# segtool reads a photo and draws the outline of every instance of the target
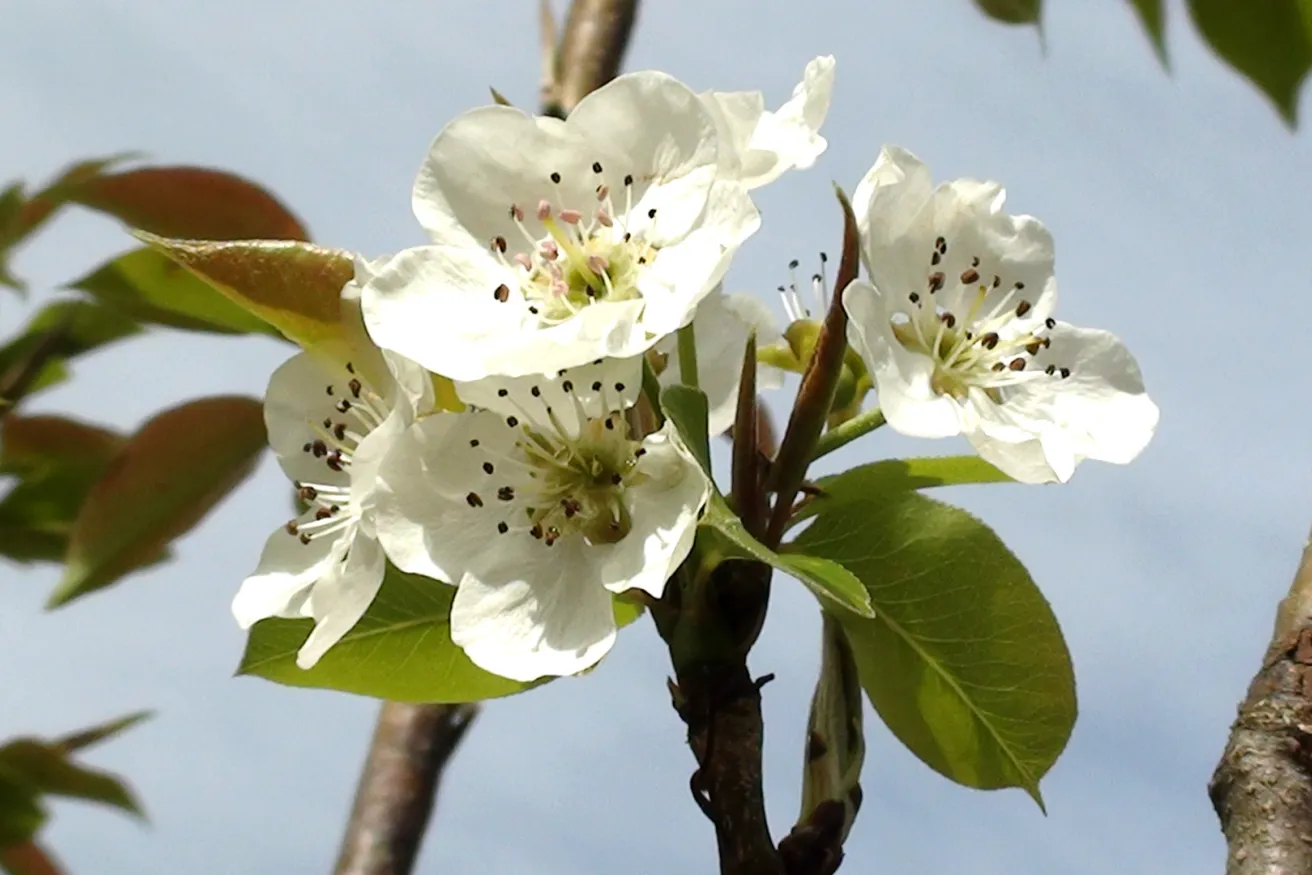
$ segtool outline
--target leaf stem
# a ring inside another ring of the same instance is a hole
[[[876,407],[866,411],[851,419],[827,431],[818,439],[812,457],[812,462],[842,447],[858,438],[883,426],[887,422],[880,408]]]
[[[699,377],[694,325],[691,321],[689,324],[679,329],[677,333],[677,347],[681,381],[684,385],[695,389],[699,388]]]

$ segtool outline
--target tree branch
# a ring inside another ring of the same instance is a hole
[[[722,875],[784,875],[783,862],[771,838],[764,804],[762,759],[763,729],[760,688],[771,676],[753,680],[746,665],[747,653],[760,631],[768,601],[771,569],[764,564],[733,559],[718,564],[704,584],[679,588],[673,580],[662,603],[652,610],[669,645],[677,681],[670,685],[675,707],[687,726],[689,744],[699,765],[689,782],[695,801],[715,827]],[[659,611],[673,612],[672,624],[662,626]]]
[[[1250,685],[1208,789],[1229,847],[1226,875],[1301,875],[1312,871],[1312,540],[1310,536],[1288,593],[1279,606],[1273,634],[1261,667]]]
[[[555,81],[551,96],[544,108],[547,113],[564,117],[589,93],[606,84],[618,75],[636,19],[638,0],[575,0],[571,5],[555,60]]]
[[[445,766],[479,710],[478,704],[416,705],[387,702],[383,704],[337,862],[334,875],[406,875],[412,871],[433,807],[436,789]]]

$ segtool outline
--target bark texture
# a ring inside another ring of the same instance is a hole
[[[1273,634],[1261,667],[1253,679],[1230,732],[1228,743],[1209,785],[1209,793],[1228,843],[1227,875],[1305,875],[1312,872],[1312,542],[1310,538],[1289,591],[1279,608]]]

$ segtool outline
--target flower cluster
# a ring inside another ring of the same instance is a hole
[[[713,484],[671,423],[655,429],[645,386],[685,381],[675,335],[690,325],[712,435],[731,427],[745,341],[784,342],[770,312],[752,296],[727,294],[721,286],[732,259],[761,222],[750,192],[793,168],[809,168],[827,146],[819,131],[831,101],[833,58],[813,60],[789,101],[769,112],[759,93],[696,93],[666,74],[625,74],[581,101],[565,121],[534,117],[504,105],[474,109],[451,122],[434,140],[413,189],[413,210],[432,242],[374,262],[360,260],[342,298],[354,352],[344,361],[302,352],[273,373],[265,405],[271,445],[306,509],[269,538],[256,570],[242,585],[232,608],[244,628],[265,617],[309,617],[316,624],[297,661],[309,668],[361,618],[379,590],[387,564],[456,587],[450,615],[451,636],[477,666],[520,681],[581,672],[605,656],[616,636],[613,595],[638,592],[657,598],[688,553]],[[919,437],[964,434],[982,456],[1019,481],[1065,481],[1084,457],[1126,463],[1144,448],[1157,422],[1133,360],[1113,335],[1056,322],[1052,240],[1038,220],[1002,213],[1002,190],[994,184],[959,181],[933,188],[926,168],[907,152],[886,148],[855,192],[867,280],[837,290],[850,317],[849,339],[892,427]],[[780,373],[764,367],[757,387],[780,386]],[[440,403],[437,385],[453,386],[458,403]]]

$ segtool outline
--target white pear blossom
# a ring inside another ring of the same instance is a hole
[[[385,558],[376,538],[372,509],[379,465],[418,412],[432,405],[433,390],[430,375],[409,361],[364,347],[355,361],[337,362],[309,352],[298,353],[273,372],[265,398],[265,419],[271,447],[308,510],[269,536],[255,571],[242,583],[231,608],[243,630],[265,617],[314,618],[316,625],[296,657],[300,668],[311,668],[361,617],[378,592],[385,570]]]
[[[795,87],[791,99],[772,112],[764,109],[764,98],[761,92],[706,92],[699,96],[715,116],[721,139],[728,147],[721,150],[722,174],[736,178],[746,189],[753,189],[772,182],[788,170],[810,168],[827,147],[827,142],[818,132],[829,110],[833,88],[835,59],[831,56],[820,56],[808,63],[801,82]]]
[[[694,330],[698,363],[699,388],[707,395],[709,411],[709,432],[712,436],[724,434],[734,423],[745,344],[750,333],[756,335],[758,348],[779,342],[783,336],[770,309],[753,295],[726,293],[718,287],[701,302],[692,323]],[[683,380],[677,349],[677,337],[672,335],[661,340],[653,350],[662,366],[659,370],[658,379],[662,386],[681,384]],[[776,389],[783,385],[783,373],[779,368],[759,363],[757,375],[757,391]]]
[[[390,559],[400,569],[457,584],[450,618],[452,639],[482,669],[517,680],[578,673],[597,663],[612,646],[616,633],[611,594],[637,588],[657,598],[692,546],[698,516],[709,495],[709,480],[670,424],[641,440],[630,437],[623,411],[634,403],[641,379],[640,359],[601,362],[570,369],[552,377],[493,378],[457,385],[457,391],[471,407],[470,412],[420,419],[400,439],[406,446],[389,455],[381,468],[377,512],[379,536]]]
[[[415,183],[412,207],[434,242],[399,253],[366,282],[363,302],[367,326],[375,342],[451,379],[469,381],[492,375],[552,374],[602,357],[635,357],[692,319],[697,304],[718,284],[740,244],[759,226],[759,216],[741,184],[720,178],[721,146],[715,116],[691,89],[663,73],[645,72],[623,75],[584,98],[565,121],[531,116],[509,106],[485,106],[460,115],[437,136]]]
[[[882,411],[893,428],[913,436],[938,437],[964,434],[982,457],[1022,482],[1067,481],[1084,458],[1124,464],[1137,457],[1153,436],[1160,412],[1147,395],[1138,366],[1119,339],[1105,331],[1075,327],[1052,318],[1057,296],[1052,238],[1035,218],[1003,213],[1004,190],[997,183],[957,180],[934,187],[928,168],[907,151],[887,146],[851,200],[860,224],[864,262],[872,283],[854,282],[843,295],[850,322],[849,337],[873,375]]]

